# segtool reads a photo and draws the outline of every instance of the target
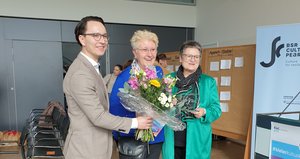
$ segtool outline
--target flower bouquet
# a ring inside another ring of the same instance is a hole
[[[130,73],[131,75],[129,81],[124,84],[124,88],[121,88],[118,94],[120,98],[121,103],[127,110],[135,112],[139,114],[145,114],[152,117],[154,120],[152,129],[144,130],[137,130],[135,134],[136,139],[145,142],[154,141],[154,136],[158,134],[165,124],[175,130],[181,130],[185,129],[185,124],[175,117],[175,105],[178,105],[176,97],[172,93],[172,88],[176,84],[176,79],[169,76],[160,79],[156,76],[156,72],[154,69],[146,68],[145,71],[141,70],[137,70],[133,68]]]

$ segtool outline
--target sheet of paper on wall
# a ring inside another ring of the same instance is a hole
[[[166,69],[170,72],[174,72],[174,68],[173,65],[167,65]]]
[[[229,101],[231,99],[230,94],[231,96],[231,92],[229,91],[221,91],[220,94],[220,100],[223,101]]]
[[[215,79],[216,83],[217,87],[218,85],[218,77],[212,77]]]
[[[228,103],[226,103],[220,102],[220,107],[222,112],[228,112],[229,110]]]
[[[219,62],[217,61],[214,61],[210,62],[210,71],[219,71]]]
[[[242,57],[235,57],[235,62],[234,66],[237,67],[243,67],[244,65],[244,58]]]
[[[221,60],[221,64],[220,69],[230,69],[231,67],[231,60],[230,59],[228,60]]]
[[[231,84],[231,76],[221,76],[221,79],[220,86],[230,86]]]

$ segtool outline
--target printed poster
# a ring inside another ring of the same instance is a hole
[[[261,26],[257,28],[255,73],[254,92],[252,124],[251,158],[254,159],[255,144],[258,144],[255,142],[256,116],[259,113],[264,113],[281,112],[283,111],[287,112],[300,111],[300,97],[295,98],[300,90],[300,84],[299,80],[300,68],[300,22],[295,24],[289,24],[269,26]],[[261,155],[267,156],[270,154],[266,153]],[[284,113],[281,117],[285,117]]]
[[[283,124],[274,122],[271,122],[271,133],[270,146],[270,150],[269,159],[300,159],[300,127]]]

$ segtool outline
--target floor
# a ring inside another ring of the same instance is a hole
[[[245,145],[243,145],[239,143],[228,140],[224,139],[226,140],[221,140],[213,141],[212,150],[211,159],[243,159],[244,157]]]
[[[239,143],[234,142],[229,140],[224,139],[222,140],[217,140],[213,141],[212,152],[211,159],[243,159],[245,146]],[[19,151],[18,147],[12,147],[6,148],[0,147],[0,159],[21,159],[20,153],[16,154],[1,154],[2,151]],[[113,158],[117,158],[115,154],[114,153]]]

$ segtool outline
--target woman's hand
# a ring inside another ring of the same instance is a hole
[[[193,113],[196,118],[200,118],[206,114],[206,109],[204,108],[196,108],[195,111],[192,112],[191,111],[192,115]]]

